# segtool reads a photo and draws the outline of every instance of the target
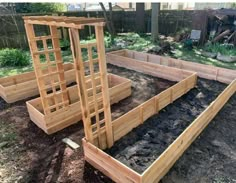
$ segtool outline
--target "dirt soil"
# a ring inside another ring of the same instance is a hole
[[[15,104],[7,104],[4,100],[0,99],[0,182],[62,182],[110,182],[111,180],[100,173],[87,163],[84,162],[81,140],[84,136],[83,127],[82,122],[78,123],[52,135],[47,135],[31,121],[30,121],[25,103],[26,100],[14,103]],[[115,74],[128,78],[132,80],[132,96],[113,106],[112,111],[113,118],[116,118],[148,99],[176,83],[146,75],[129,70],[109,65],[108,67],[108,71]],[[81,146],[78,150],[73,150],[62,142],[61,140],[66,137],[70,138]],[[152,88],[149,86],[156,86]]]
[[[130,70],[123,68],[117,67],[110,64],[108,64],[108,72],[130,79],[132,82],[132,87],[131,85],[132,92],[131,96],[130,96],[124,100],[123,100],[116,104],[112,105],[111,111],[113,120],[117,118],[146,101],[152,97],[163,91],[176,83],[177,82],[174,82],[159,78],[144,74]]]
[[[82,122],[78,123],[52,135],[47,135],[32,122],[30,121],[25,104],[26,100],[10,104],[5,103],[0,97],[0,182],[7,183],[18,182],[23,183],[30,182],[35,183],[48,182],[79,183],[83,182],[92,183],[102,183],[112,182],[109,178],[104,175],[84,161],[81,140],[84,136],[83,127]],[[171,170],[163,179],[163,182],[209,182],[209,180],[221,180],[226,181],[236,179],[232,172],[235,172],[236,150],[236,138],[235,134],[236,124],[236,113],[235,109],[236,101],[235,95],[227,104],[222,111],[210,125],[201,136],[187,151]],[[163,80],[127,70],[109,65],[108,70],[113,73],[132,79],[133,99],[128,98],[129,102],[124,100],[112,108],[114,119],[125,112],[124,105],[128,105],[126,110],[136,106],[141,102],[153,96],[174,83],[171,82],[167,83]],[[62,142],[64,137],[68,137],[80,145],[80,148],[73,150]],[[153,86],[160,87],[155,89],[149,86]]]

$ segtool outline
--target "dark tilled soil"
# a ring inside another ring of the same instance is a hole
[[[51,182],[64,183],[107,183],[112,181],[90,165],[84,161],[81,140],[84,137],[83,126],[81,122],[71,126],[59,132],[52,135],[47,135],[32,122],[30,121],[24,100],[13,104],[7,104],[0,98],[0,182],[9,183],[15,182],[24,183],[28,182],[47,183]],[[236,101],[235,95],[226,105],[200,137],[193,144],[161,181],[170,183],[175,182],[213,182],[229,182],[235,180],[236,150],[236,136],[235,132],[236,128],[236,113],[235,109]],[[160,79],[156,79],[152,77],[147,77],[140,73],[132,72],[137,76],[132,76],[129,71],[127,72],[123,69],[109,65],[108,68],[110,72],[129,78],[133,78],[133,93],[138,85],[139,89],[134,96],[136,100],[142,102],[156,94],[164,88],[172,84],[166,85],[165,83],[158,85],[160,89],[155,89],[151,87],[157,81],[163,81]],[[122,114],[125,110],[119,111],[119,108],[124,108],[127,103],[127,111],[139,104],[138,103],[132,104],[124,100],[113,109],[114,118]],[[62,142],[63,137],[68,137],[80,145],[81,147],[76,150],[72,150]],[[151,81],[148,85],[141,77],[146,77],[147,82]],[[141,81],[143,86],[139,86]],[[116,111],[118,115],[114,115]],[[145,96],[148,98],[141,98]]]
[[[112,110],[112,118],[115,119],[120,116],[124,114],[144,102],[173,85],[176,83],[174,82],[159,78],[137,72],[123,68],[117,67],[110,64],[108,64],[108,72],[127,78],[131,80],[132,82],[132,92],[131,96],[123,100],[116,104],[112,105],[111,112]]]
[[[172,104],[168,106],[157,115],[155,115],[147,120],[144,124],[136,128],[124,137],[119,140],[111,149],[107,150],[108,153],[126,165],[140,173],[141,173],[155,161],[158,157],[205,108],[222,92],[226,85],[213,81],[203,79],[199,79],[196,88],[192,90]],[[235,108],[236,100],[236,96],[234,95],[221,112],[213,121],[211,125],[203,132],[201,140],[198,139],[194,144],[195,148],[193,151],[191,147],[166,176],[162,181],[171,182],[211,182],[219,179],[232,180],[236,180],[236,132],[236,113]],[[195,144],[201,144],[202,146],[198,147]],[[216,129],[210,129],[212,125]],[[212,175],[208,177],[208,173],[212,173]],[[194,155],[189,153],[191,150]],[[207,135],[206,139],[203,138]]]
[[[83,127],[82,122],[78,123],[52,135],[47,135],[32,122],[30,121],[25,103],[26,100],[17,102],[13,104],[8,104],[0,98],[0,182],[73,182],[108,182],[111,180],[106,177],[87,163],[84,162],[81,140],[84,136]],[[109,65],[108,66],[109,72],[128,78],[132,80],[132,96],[113,106],[112,111],[113,118],[116,118],[148,99],[174,84],[173,82],[153,77],[125,69]],[[80,148],[74,151],[65,145],[61,140],[66,137],[67,137],[73,140],[81,146]],[[153,88],[149,86],[155,86]]]

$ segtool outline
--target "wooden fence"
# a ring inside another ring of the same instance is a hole
[[[28,15],[32,16],[33,15],[43,15],[41,14],[34,14],[29,14],[4,15],[0,15],[0,48],[10,47],[19,48],[28,48],[28,44],[25,32],[24,23],[22,17]],[[159,25],[159,29],[160,33],[165,35],[174,34],[178,31],[184,28],[191,28],[192,22],[192,16],[195,12],[191,10],[163,10],[160,12]],[[113,17],[114,25],[117,32],[135,32],[136,30],[135,20],[136,16],[136,11],[113,11]],[[57,15],[72,16],[97,17],[103,17],[103,12],[65,12],[63,13],[56,13]],[[145,12],[145,32],[151,32],[151,11],[149,10]],[[47,26],[37,26],[35,32],[40,35],[48,31]],[[92,31],[87,28],[82,32],[82,36],[88,36],[93,33],[93,29]],[[47,14],[52,16],[52,13]],[[64,35],[61,29],[62,35]]]

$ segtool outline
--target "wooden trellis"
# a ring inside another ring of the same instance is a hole
[[[25,17],[25,25],[32,56],[38,85],[45,115],[53,115],[56,111],[60,111],[62,109],[66,110],[70,102],[68,97],[68,93],[64,74],[62,57],[59,42],[59,38],[57,34],[57,27],[65,27],[69,28],[71,47],[76,75],[76,77],[80,100],[84,125],[86,139],[90,142],[97,145],[101,148],[111,147],[113,144],[113,138],[111,122],[110,99],[109,97],[107,73],[105,58],[104,36],[103,33],[104,20],[96,18],[72,17],[37,16]],[[81,45],[79,33],[85,26],[93,26],[95,30],[96,42]],[[33,24],[49,26],[51,35],[45,36],[35,36]],[[83,60],[82,53],[82,49],[86,49],[88,60]],[[39,50],[38,45],[39,40],[42,42],[43,48]],[[96,49],[97,58],[93,59],[93,50]],[[52,41],[52,49],[47,46],[48,41]],[[102,141],[105,135],[107,141]],[[45,59],[41,59],[42,55],[44,55]],[[50,54],[52,54],[54,58],[52,59]],[[98,95],[103,96],[98,98]],[[98,139],[96,142],[93,140]]]
[[[59,42],[59,38],[57,35],[57,27],[53,26],[50,26],[50,31],[51,35],[47,36],[35,36],[33,24],[27,24],[26,22],[25,26],[27,34],[30,47],[31,53],[33,59],[33,63],[39,90],[44,111],[44,113],[48,115],[53,112],[60,109],[68,106],[69,102],[67,94],[66,82],[65,80],[63,64],[60,47]],[[50,40],[52,44],[52,48],[49,48],[48,43]],[[39,47],[40,41],[43,45],[43,49]],[[41,59],[45,57],[47,59]]]

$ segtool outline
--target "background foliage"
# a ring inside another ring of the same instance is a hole
[[[66,10],[66,5],[62,3],[16,3],[15,8],[16,12],[19,13],[36,13],[41,12],[39,13],[44,13],[51,12],[49,13],[58,12],[62,12]]]
[[[0,65],[1,67],[10,66],[26,66],[30,64],[30,58],[29,54],[19,49],[11,49],[8,48],[0,50]]]

